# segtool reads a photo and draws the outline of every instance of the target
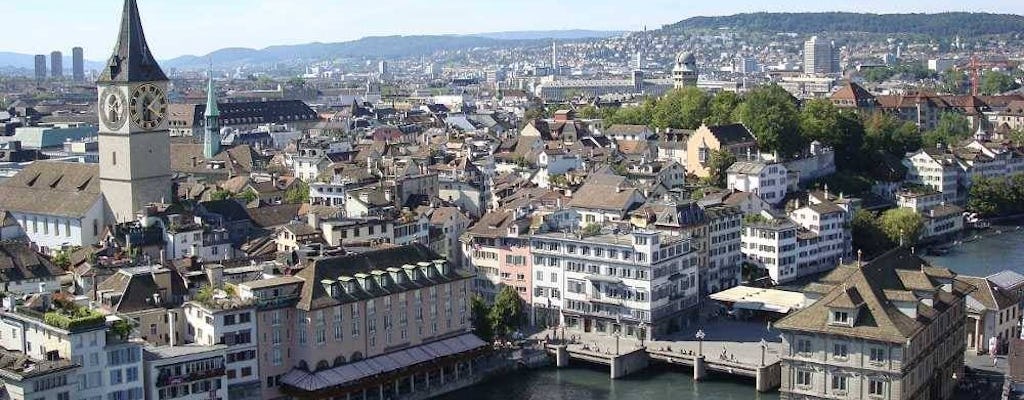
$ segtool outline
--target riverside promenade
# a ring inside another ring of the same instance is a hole
[[[708,372],[724,375],[751,378],[755,379],[755,387],[760,393],[776,389],[781,383],[780,357],[781,341],[778,331],[757,323],[722,320],[706,323],[700,327],[693,327],[654,341],[641,341],[635,338],[619,337],[605,334],[549,329],[534,334],[531,338],[546,342],[545,348],[556,357],[556,366],[565,367],[573,360],[610,366],[610,378],[617,379],[642,370],[652,362],[659,362],[691,368],[696,381],[708,379]],[[704,340],[697,340],[697,330],[704,332]]]

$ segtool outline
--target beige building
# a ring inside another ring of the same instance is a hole
[[[372,395],[368,398],[439,394],[443,384],[450,388],[471,380],[473,355],[486,344],[470,333],[469,290],[473,276],[454,269],[426,246],[416,244],[355,254],[311,260],[293,277],[283,277],[240,284],[241,298],[255,300],[260,341],[260,363],[269,367],[260,369],[263,398],[276,398],[284,396],[321,398]],[[367,375],[366,370],[378,369],[382,365],[391,366]],[[263,333],[270,337],[269,347],[264,345]]]
[[[77,384],[75,376],[78,366],[66,359],[50,361],[34,360],[19,352],[0,349],[0,382],[2,386],[3,398],[7,400],[25,400],[48,399],[69,400]]]
[[[687,172],[700,177],[706,177],[710,175],[707,165],[714,151],[722,150],[732,153],[739,160],[746,160],[757,155],[757,144],[754,137],[747,127],[741,124],[733,124],[729,125],[713,126],[702,125],[687,138],[685,165]]]
[[[889,252],[868,263],[856,263],[839,267],[818,282],[809,285],[803,289],[809,305],[775,323],[783,338],[781,399],[952,399],[958,378],[963,376],[965,344],[966,295],[975,289],[947,269],[932,266],[906,249],[901,248]]]

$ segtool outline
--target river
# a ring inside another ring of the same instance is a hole
[[[1019,230],[1014,226],[995,226],[980,233],[981,239],[956,245],[951,250],[949,254],[937,257],[929,256],[923,257],[934,265],[946,267],[961,275],[968,275],[982,277],[1005,270],[1012,270],[1024,274],[1024,233],[1024,229]]]
[[[444,400],[688,400],[705,399],[728,400],[775,400],[779,398],[778,393],[758,394],[754,388],[754,383],[733,378],[712,375],[709,380],[696,384],[692,381],[690,369],[655,365],[641,372],[618,380],[610,380],[607,366],[576,366],[566,369],[548,368],[511,374],[438,398]]]
[[[648,370],[619,380],[610,380],[606,366],[577,366],[567,369],[548,368],[505,375],[482,384],[440,397],[443,400],[688,400],[705,399],[728,400],[774,400],[779,398],[778,393],[757,394],[752,382],[714,375],[710,380],[696,384],[692,381],[690,369],[653,365]],[[1024,229],[1017,230],[1015,226],[996,226],[980,234],[982,239],[955,245],[949,254],[940,257],[926,256],[925,258],[935,265],[947,267],[959,274],[983,277],[1007,269],[1024,273]]]

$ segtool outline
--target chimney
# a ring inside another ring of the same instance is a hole
[[[316,213],[312,212],[308,212],[307,215],[307,223],[311,228],[316,229],[320,229],[320,218]]]
[[[164,265],[166,261],[166,250],[164,249],[160,249],[159,256],[160,265]]]
[[[197,157],[193,156],[190,160],[191,160],[191,167],[195,168],[196,166],[197,168]]]
[[[167,313],[169,333],[169,346],[174,347],[177,343],[177,333],[176,318],[176,314],[174,310],[168,310]]]

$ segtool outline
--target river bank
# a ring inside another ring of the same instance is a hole
[[[689,369],[654,364],[646,370],[622,379],[609,380],[606,366],[590,366],[581,364],[567,369],[544,368],[532,370],[526,370],[505,374],[472,387],[453,392],[437,398],[444,400],[684,400],[711,399],[734,400],[774,400],[780,398],[778,393],[759,394],[754,390],[753,382],[728,379],[712,375],[711,379],[697,383],[692,380]]]

